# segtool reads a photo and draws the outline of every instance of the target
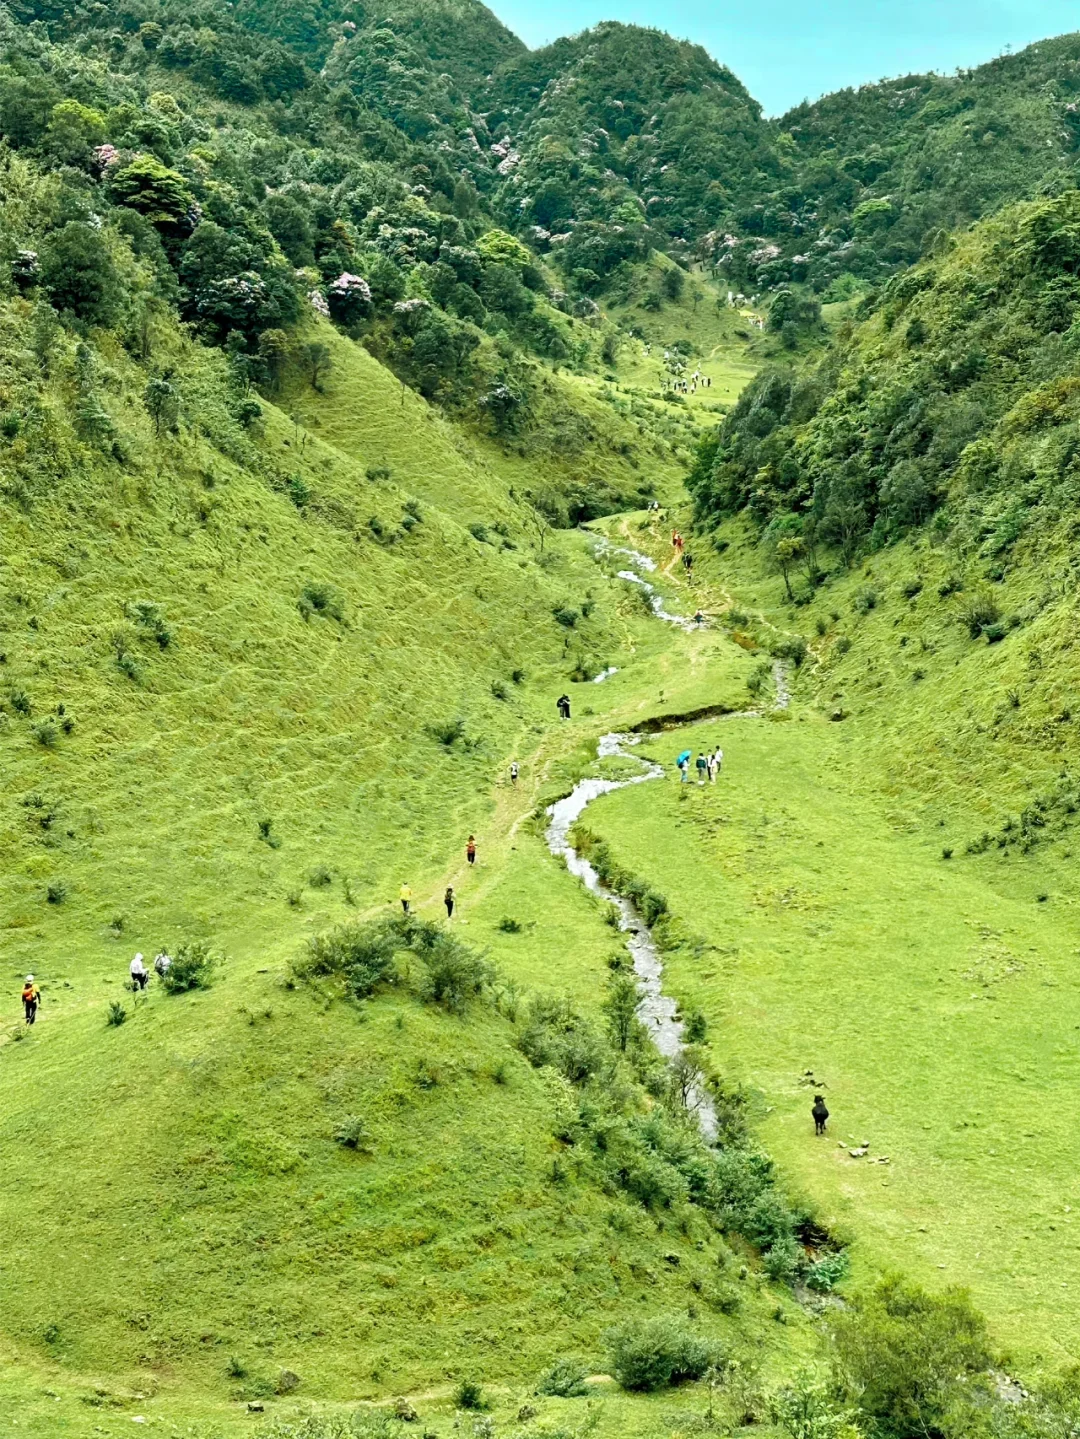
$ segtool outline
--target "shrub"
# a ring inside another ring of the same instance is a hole
[[[465,720],[460,716],[451,720],[438,721],[425,727],[429,735],[447,748],[452,747],[455,742],[463,738],[465,733]]]
[[[370,995],[378,985],[391,978],[394,968],[394,955],[400,938],[391,922],[376,923],[353,921],[321,935],[314,936],[308,941],[306,958],[293,966],[300,977],[337,976],[343,978],[352,995],[359,998]]]
[[[127,1012],[123,1005],[117,1001],[112,1001],[109,1006],[106,1018],[107,1026],[118,1027],[126,1021],[127,1016]]]
[[[839,1439],[843,1436],[855,1436],[860,1432],[853,1422],[853,1413],[838,1406],[828,1384],[814,1379],[810,1374],[804,1373],[796,1376],[794,1382],[783,1386],[770,1396],[771,1417],[775,1425],[790,1439]]]
[[[530,1004],[527,1021],[517,1041],[520,1050],[535,1068],[549,1066],[560,1072],[573,1083],[583,1083],[602,1069],[606,1058],[605,1045],[588,1022],[574,1012],[567,1001],[538,997]]]
[[[584,1365],[572,1358],[560,1358],[540,1378],[536,1387],[536,1394],[561,1398],[580,1397],[588,1393],[585,1381],[588,1371]]]
[[[805,1256],[793,1235],[785,1235],[766,1250],[762,1264],[766,1275],[777,1284],[792,1284],[805,1267]]]
[[[859,614],[864,615],[876,608],[879,600],[878,592],[870,587],[865,587],[856,593],[852,602],[852,609]]]
[[[801,636],[789,636],[773,644],[770,651],[775,658],[790,660],[798,669],[804,662],[808,653],[808,646],[806,640]]]
[[[841,656],[845,655],[851,650],[853,642],[849,636],[842,635],[837,638],[834,647],[835,652]]]
[[[366,1125],[360,1117],[354,1116],[348,1116],[341,1121],[334,1134],[334,1139],[336,1143],[345,1148],[364,1153],[370,1152],[370,1136]]]
[[[54,881],[49,883],[46,889],[46,899],[49,904],[55,905],[59,905],[65,902],[68,892],[67,885],[62,881]]]
[[[321,864],[314,867],[309,874],[308,879],[309,886],[316,889],[328,887],[332,882],[332,873],[326,865]]]
[[[989,627],[994,626],[1000,618],[1001,610],[994,596],[986,592],[978,593],[961,611],[959,616],[972,638],[977,638]]]
[[[522,932],[523,927],[520,921],[511,917],[505,916],[499,921],[498,928],[501,932],[513,934],[517,934]]]
[[[302,476],[294,474],[286,481],[285,490],[288,497],[298,509],[304,509],[311,499],[311,492],[310,488]]]
[[[965,1379],[984,1370],[991,1359],[985,1321],[972,1306],[965,1291],[951,1288],[936,1296],[896,1275],[881,1280],[869,1294],[859,1297],[848,1311],[832,1320],[838,1375],[858,1403],[873,1432],[894,1439],[906,1439],[913,1434],[941,1433],[949,1409],[965,1394]]]
[[[565,605],[553,607],[552,614],[556,621],[565,628],[571,629],[575,627],[579,616],[578,611]]]
[[[489,537],[488,527],[485,524],[477,522],[468,526],[469,533],[479,542],[483,543],[488,541]]]
[[[54,748],[57,743],[60,732],[55,722],[50,718],[46,718],[33,727],[33,735],[38,744],[46,748]]]
[[[694,1010],[687,1016],[684,1026],[684,1037],[687,1043],[694,1044],[702,1044],[707,1041],[708,1023],[704,1014],[700,1011]]]
[[[607,1337],[610,1353],[611,1372],[625,1390],[651,1392],[683,1381],[700,1378],[718,1358],[714,1347],[700,1337],[681,1319],[671,1316],[658,1316],[650,1319],[629,1321],[611,1331]]]
[[[515,685],[519,685],[523,684],[526,678],[526,670],[519,668],[515,668],[511,673],[511,680]]]
[[[458,1408],[471,1411],[481,1411],[487,1407],[483,1395],[481,1385],[472,1378],[462,1378],[455,1389],[454,1398],[455,1404]]]
[[[491,692],[494,698],[501,701],[508,700],[509,694],[506,685],[501,681],[494,681],[491,686]]]
[[[181,943],[173,953],[171,965],[162,977],[163,987],[170,993],[178,993],[210,987],[218,960],[207,941],[198,940]]]
[[[345,624],[344,602],[340,593],[333,585],[319,582],[308,582],[303,587],[297,604],[303,619],[308,620],[314,615],[319,615]]]
[[[956,593],[960,592],[964,587],[962,577],[952,574],[942,581],[938,588],[938,594],[940,598],[947,598]]]
[[[12,708],[16,713],[25,717],[30,715],[32,709],[31,702],[27,694],[22,689],[13,689],[10,694],[10,701]]]
[[[818,1292],[831,1292],[846,1276],[851,1266],[847,1254],[841,1250],[824,1255],[810,1266],[805,1281],[808,1288]]]
[[[127,614],[138,626],[149,633],[163,650],[169,648],[173,641],[173,635],[159,606],[150,601],[135,601],[127,606]]]
[[[901,592],[905,598],[910,599],[914,598],[920,593],[923,588],[923,580],[917,576],[912,576],[903,582],[901,586]]]
[[[419,988],[420,996],[426,1001],[435,1003],[453,1013],[463,1012],[469,999],[479,995],[493,978],[492,968],[481,954],[447,934],[436,932],[431,942],[417,947],[424,967],[424,973]]]

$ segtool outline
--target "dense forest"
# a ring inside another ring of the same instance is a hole
[[[1038,540],[1073,513],[1078,493],[1077,361],[1080,356],[1080,192],[1070,190],[1057,197],[1011,208],[943,247],[942,255],[898,276],[859,306],[862,322],[846,330],[820,359],[800,367],[767,369],[749,386],[724,424],[703,439],[690,481],[699,516],[707,522],[749,510],[773,543],[798,546],[814,578],[822,543],[848,562],[865,547],[876,548],[929,521],[987,564],[992,579],[1001,579],[1022,536]]]

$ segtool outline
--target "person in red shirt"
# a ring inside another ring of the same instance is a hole
[[[466,855],[468,863],[471,865],[475,864],[476,858],[476,845],[475,836],[470,834],[466,846]]]

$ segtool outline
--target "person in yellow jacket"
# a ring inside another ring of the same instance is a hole
[[[32,974],[28,974],[21,995],[24,1006],[25,1021],[27,1025],[34,1025],[40,998],[40,992]]]
[[[409,884],[403,881],[399,893],[399,897],[402,905],[403,913],[409,914],[412,897],[412,892]]]

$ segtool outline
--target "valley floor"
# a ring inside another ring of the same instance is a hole
[[[708,721],[651,738],[641,753],[668,766],[668,780],[604,796],[590,811],[589,825],[611,844],[618,861],[666,893],[674,913],[705,941],[701,955],[679,949],[668,958],[668,984],[684,1005],[701,1009],[711,1022],[715,1062],[756,1094],[763,1143],[817,1214],[852,1244],[859,1274],[899,1269],[930,1285],[968,1284],[1003,1348],[1029,1367],[1054,1367],[1074,1354],[1080,1341],[1080,1196],[1075,1175],[1074,1098],[1080,1078],[1080,923],[1075,869],[1066,850],[1004,861],[958,853],[943,859],[944,820],[921,814],[918,775],[886,785],[870,726],[855,716],[832,724],[820,708],[798,700],[787,714]],[[719,741],[726,757],[717,786],[679,786],[673,760],[683,749],[708,750]],[[809,1109],[819,1091],[832,1111],[827,1138],[815,1139]],[[685,607],[709,592],[699,585]]]
[[[21,1434],[121,1434],[137,1416],[174,1434],[249,1432],[252,1395],[284,1418],[412,1393],[433,1433],[451,1422],[453,1387],[465,1368],[486,1382],[498,1423],[511,1422],[542,1368],[570,1348],[602,1363],[601,1332],[633,1303],[685,1309],[694,1274],[657,1264],[658,1247],[684,1241],[650,1220],[626,1231],[598,1195],[552,1189],[548,1095],[497,1015],[460,1025],[389,995],[367,1017],[282,983],[303,935],[351,913],[340,896],[313,889],[277,925],[229,935],[230,962],[213,991],[178,1001],[154,992],[120,1029],[103,1029],[102,1005],[121,991],[122,968],[99,957],[25,1043],[4,1046],[0,1083],[12,1151],[0,1197],[0,1224],[28,1263],[3,1266],[23,1338],[5,1356],[0,1396]],[[1070,1103],[1079,1075],[1080,988],[1071,974],[1080,936],[1067,876],[1026,865],[1005,885],[998,870],[963,857],[942,861],[940,836],[882,790],[857,720],[833,725],[797,695],[791,711],[762,718],[733,715],[647,737],[640,750],[668,767],[668,778],[603,797],[588,814],[621,861],[664,891],[676,916],[703,941],[669,955],[667,988],[709,1018],[712,1063],[753,1092],[762,1139],[794,1191],[854,1249],[857,1279],[895,1266],[930,1284],[968,1283],[1003,1346],[1031,1369],[1063,1359],[1080,1338],[1072,1296],[1080,1280]],[[614,675],[572,687],[574,721],[562,725],[530,699],[512,753],[492,763],[471,804],[481,848],[474,871],[455,842],[411,878],[421,914],[438,918],[445,884],[458,888],[455,929],[487,951],[509,984],[570,994],[595,1011],[615,941],[600,909],[544,848],[542,808],[592,766],[597,735],[656,717],[747,707],[754,658],[715,624],[692,633],[656,622],[582,532],[564,539],[567,566],[619,601],[624,633]],[[702,1321],[782,1374],[814,1348],[813,1325],[798,1304],[750,1270],[740,1317]],[[597,1379],[591,1401],[540,1400],[544,1418],[611,1434],[665,1435],[708,1401],[692,1388],[663,1400],[632,1399]],[[716,788],[674,783],[675,753],[721,743],[725,770]],[[334,1118],[349,1111],[370,1117],[375,1157],[359,1160],[332,1144]],[[658,534],[634,517],[600,524],[617,542],[649,547],[671,571]],[[684,612],[726,604],[719,582],[688,592],[670,572],[660,580]],[[808,1106],[819,1086],[833,1111],[827,1139],[814,1139]],[[296,1396],[273,1395],[282,1367],[302,1375]],[[87,1163],[85,1145],[109,1147],[109,1164]],[[358,912],[394,909],[394,887]],[[72,1156],[82,1154],[82,1190],[72,1192]],[[313,1326],[307,1262],[321,1298]],[[104,1111],[82,1107],[90,1091],[109,1099]],[[512,756],[523,766],[517,787],[505,772]]]

